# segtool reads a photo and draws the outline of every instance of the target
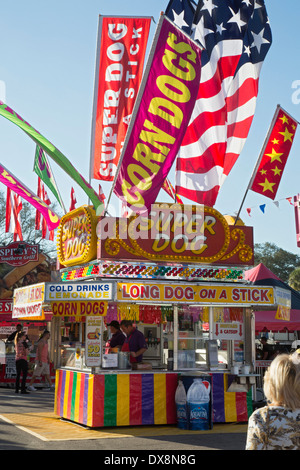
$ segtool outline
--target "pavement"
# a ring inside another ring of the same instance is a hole
[[[115,459],[139,456],[140,462],[151,464],[186,463],[193,464],[191,456],[197,456],[200,450],[212,451],[217,450],[245,450],[247,430],[247,423],[230,423],[214,424],[213,429],[206,431],[191,431],[181,430],[175,426],[152,426],[97,428],[88,428],[70,421],[62,419],[54,414],[54,392],[40,389],[27,395],[15,394],[13,389],[0,386],[0,451],[7,450],[95,450],[102,451],[103,455],[104,463],[117,464],[125,463]],[[177,455],[176,462],[157,460],[161,450],[167,456]],[[138,466],[138,462],[128,460],[124,462],[130,466]],[[184,457],[191,460],[183,461]],[[151,455],[152,461],[148,461]]]

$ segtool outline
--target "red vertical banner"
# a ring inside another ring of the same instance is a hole
[[[147,17],[139,18],[135,17],[131,18],[110,17],[100,16],[99,21],[95,83],[91,146],[90,177],[98,180],[113,181],[134,105],[142,76],[147,43],[149,34],[151,18]]]
[[[274,200],[276,195],[289,154],[291,149],[298,122],[294,119],[279,106],[278,106],[273,118],[272,123],[260,156],[260,161],[251,186],[250,189],[269,198]]]

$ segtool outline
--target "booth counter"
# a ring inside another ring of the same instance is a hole
[[[97,374],[92,374],[66,369],[58,369],[56,374],[55,413],[61,417],[91,427],[177,424],[175,394],[181,372],[155,371],[126,371],[101,372]],[[212,372],[212,395],[213,423],[238,422],[245,422],[253,411],[251,392],[228,392],[229,384],[237,378],[225,372]]]
[[[55,411],[58,416],[92,427],[115,426],[159,425],[176,423],[176,409],[174,399],[177,383],[178,374],[173,372],[159,371],[109,371],[92,374],[60,369],[56,373],[56,384]]]

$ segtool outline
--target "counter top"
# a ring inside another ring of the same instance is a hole
[[[194,376],[199,375],[199,376],[215,374],[231,374],[231,372],[227,370],[214,370],[210,371],[206,370],[192,370],[194,369],[186,370],[187,369],[181,370],[153,369],[131,370],[133,369],[111,369],[107,370],[103,369],[95,372],[95,375],[100,375],[123,374],[156,374],[170,374],[179,373],[182,375],[190,375]],[[68,370],[85,373],[92,373],[88,370],[84,370],[68,367],[62,368],[57,368],[63,370]],[[248,375],[253,375],[252,373]]]

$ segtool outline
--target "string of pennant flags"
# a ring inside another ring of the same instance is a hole
[[[40,226],[40,220],[42,220],[42,239],[54,240],[53,231],[59,223],[59,217],[55,214],[57,221],[51,228],[48,219],[54,220],[53,214],[49,219],[49,215],[44,209],[51,204],[42,181],[50,189],[66,214],[66,211],[46,154],[43,149],[37,143],[33,168],[38,177],[38,184],[37,199],[32,193],[29,197],[27,188],[3,167],[1,182],[7,185],[8,190],[7,195],[6,218],[6,231],[14,234],[14,241],[22,240],[22,230],[20,220],[20,213],[23,206],[18,197],[23,197],[30,203],[36,207],[36,231]],[[280,201],[287,200],[294,207],[293,197],[288,197],[274,201],[276,194],[288,156],[290,152],[298,122],[278,105],[273,118],[269,131],[240,208],[236,215],[237,220],[249,188],[254,191],[273,200],[273,204],[279,208]],[[177,204],[184,204],[167,177],[161,187]],[[77,202],[73,186],[71,192],[71,202],[69,211],[75,210]],[[265,215],[266,203],[258,206],[245,208],[250,217],[252,210],[257,207]],[[97,196],[105,208],[105,195],[99,183],[99,192]],[[10,184],[12,177],[18,183],[12,188]],[[124,206],[124,216],[129,217],[128,208]]]
[[[247,207],[246,210],[247,214],[251,217],[252,210],[258,208],[264,215],[266,210],[267,204],[262,204],[257,206]],[[291,205],[294,207],[293,198],[294,197],[287,197],[275,201],[274,200],[272,204],[279,208],[279,206],[282,201],[286,201]],[[237,212],[235,212],[235,215],[237,215]]]

